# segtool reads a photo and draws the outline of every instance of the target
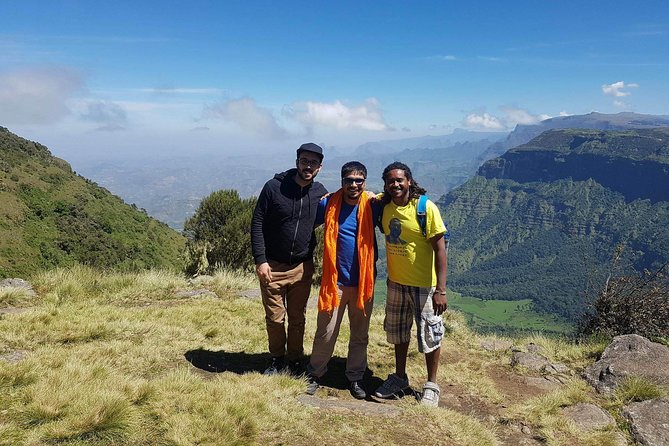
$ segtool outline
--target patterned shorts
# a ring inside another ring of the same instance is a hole
[[[384,324],[388,342],[394,344],[400,344],[409,342],[411,338],[411,331],[414,319],[416,321],[418,348],[421,353],[429,353],[440,347],[444,332],[444,324],[441,316],[435,315],[432,303],[432,297],[435,287],[418,287],[402,285],[388,280],[387,285],[387,297]]]

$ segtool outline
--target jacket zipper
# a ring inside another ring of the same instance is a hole
[[[296,240],[299,227],[299,223],[301,219],[302,207],[303,194],[302,193],[302,187],[300,187],[300,203],[298,215],[291,247],[289,262],[292,266],[293,262],[292,263],[293,258],[295,242]]]

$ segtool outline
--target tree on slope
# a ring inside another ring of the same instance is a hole
[[[185,222],[184,233],[188,240],[186,267],[186,272],[190,274],[201,273],[208,273],[217,267],[222,266],[235,269],[251,270],[254,264],[251,252],[250,233],[251,218],[256,202],[256,198],[241,199],[236,190],[220,190],[213,193],[203,199],[194,215]]]

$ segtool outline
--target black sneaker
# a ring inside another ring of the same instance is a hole
[[[310,395],[314,395],[319,387],[321,387],[319,385],[318,378],[310,374],[308,374],[306,378],[307,380],[306,394]]]
[[[354,381],[350,383],[350,387],[349,389],[352,396],[357,399],[365,399],[367,396],[366,392],[361,386],[362,381]]]
[[[268,376],[275,375],[280,373],[284,370],[285,366],[285,360],[283,356],[279,357],[273,357],[270,366],[262,373]]]
[[[294,361],[289,361],[288,366],[288,368],[292,376],[299,377],[303,375],[305,371],[301,360],[296,360]]]

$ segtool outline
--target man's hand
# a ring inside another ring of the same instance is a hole
[[[447,310],[448,306],[447,298],[445,292],[447,291],[436,289],[432,296],[433,304],[434,311],[437,316],[440,315]]]
[[[272,280],[271,268],[267,262],[265,262],[260,264],[256,265],[256,273],[262,285],[268,285]]]

